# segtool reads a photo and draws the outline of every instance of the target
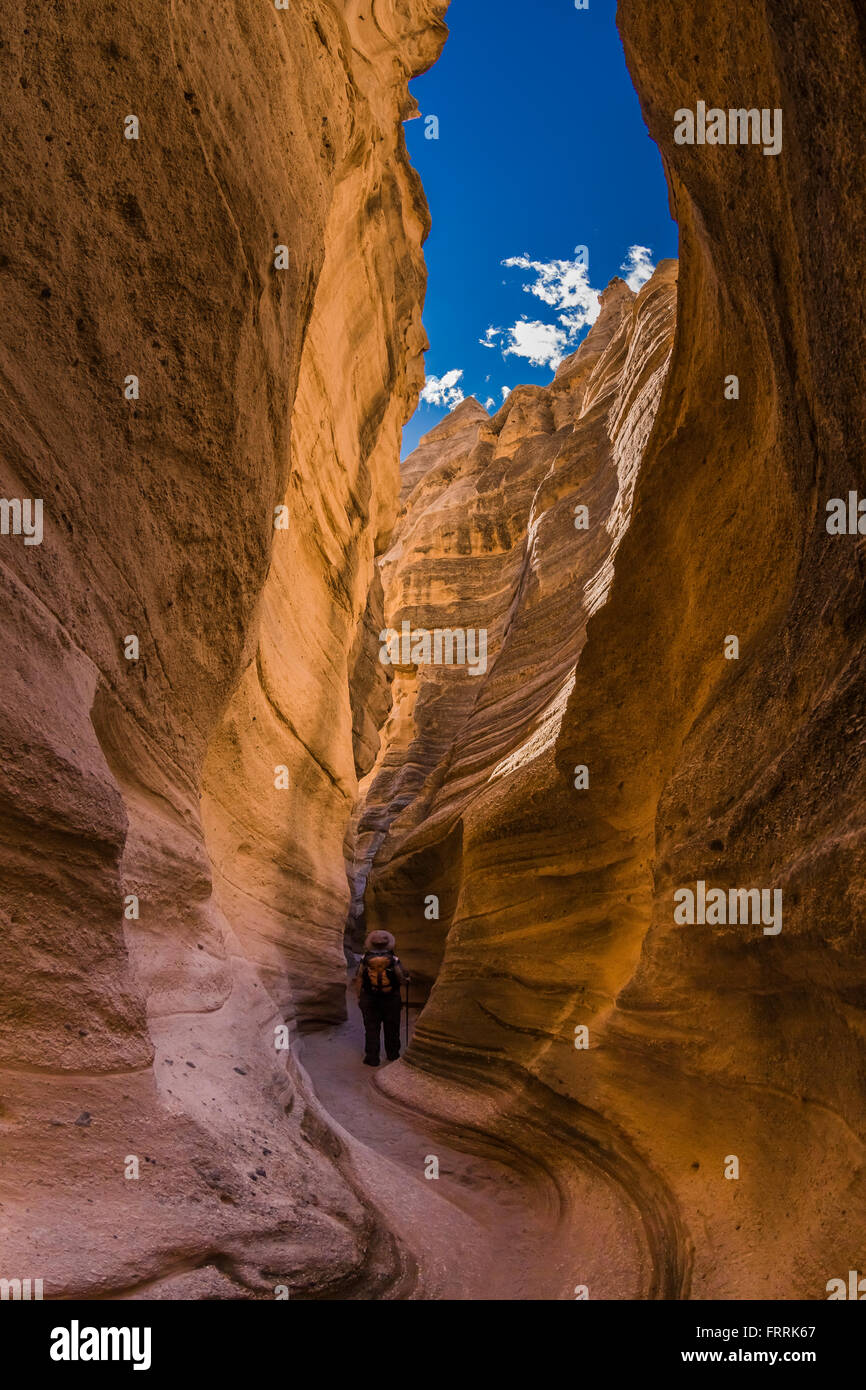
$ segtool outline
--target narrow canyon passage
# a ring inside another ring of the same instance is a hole
[[[519,929],[483,936],[509,964],[489,966],[457,928],[466,835],[495,793],[525,795],[530,778],[547,778],[551,805],[562,782],[552,758],[590,614],[605,601],[615,554],[628,525],[641,448],[648,435],[667,368],[674,324],[676,265],[667,261],[638,296],[619,279],[602,295],[600,316],[582,346],[563,362],[549,388],[517,387],[495,419],[473,398],[464,402],[425,438],[403,465],[402,511],[382,559],[383,655],[391,655],[390,708],[350,826],[352,905],[347,942],[360,951],[366,927],[383,925],[396,934],[402,958],[426,992],[435,983],[448,996],[447,952],[477,981],[520,978],[537,997],[537,1036],[544,1046],[562,1026],[562,1003],[551,983],[532,979],[540,938],[535,909]],[[357,1002],[349,1001],[349,1022],[334,1033],[305,1034],[303,1054],[324,1108],[347,1130],[400,1164],[402,1185],[431,1189],[474,1219],[483,1237],[472,1247],[482,1259],[482,1282],[452,1271],[447,1297],[574,1298],[591,1287],[596,1298],[644,1298],[659,1281],[659,1252],[650,1248],[638,1191],[620,1181],[615,1141],[602,1140],[603,1166],[594,1166],[587,1145],[516,1143],[503,1132],[500,1107],[521,1111],[521,1071],[477,1114],[484,1078],[461,1089],[446,1060],[469,1041],[494,1086],[501,1085],[501,1048],[478,1038],[478,1001],[463,997],[432,1044],[423,1013],[408,1060],[372,1079],[361,1065]],[[485,631],[484,669],[413,660],[414,645],[477,616]],[[550,851],[549,816],[537,824],[537,843],[528,852],[528,872],[534,877]],[[423,1178],[424,1155],[437,1154],[444,1142],[448,1156],[434,1182]],[[577,500],[606,524],[579,535],[575,518]],[[527,890],[500,877],[518,913]],[[427,1095],[425,1066],[446,1095]],[[473,1155],[460,1159],[450,1143]]]
[[[402,1288],[401,1296],[465,1300],[575,1299],[578,1281],[591,1285],[599,1297],[619,1299],[643,1297],[646,1286],[646,1259],[639,1236],[637,1214],[622,1203],[600,1173],[582,1172],[570,1200],[541,1167],[532,1174],[477,1152],[478,1137],[467,1131],[461,1139],[459,1128],[437,1125],[428,1114],[414,1112],[387,1095],[362,1063],[363,1031],[355,988],[349,987],[347,1023],[305,1035],[298,1051],[318,1097],[339,1129],[353,1135],[375,1158],[368,1168],[367,1188],[415,1257],[412,1291]],[[438,1177],[424,1178],[430,1156],[438,1159]]]
[[[444,0],[240,0],[210,8],[180,0],[60,0],[0,16],[4,115],[0,360],[0,1279],[44,1278],[46,1300],[824,1299],[837,1276],[863,1269],[866,1222],[866,681],[866,327],[861,306],[866,257],[865,31],[860,0],[618,1],[616,23],[649,136],[660,154],[680,247],[634,287],[616,275],[593,301],[592,329],[538,384],[495,384],[459,402],[401,463],[402,433],[426,386],[424,309],[430,209],[403,128],[420,111],[408,84],[436,64],[447,38]],[[375,1072],[362,1066],[358,1012],[345,967],[372,930],[390,931],[425,1003],[405,1057]],[[776,115],[772,148],[677,138],[710,100],[749,126]],[[505,200],[523,200],[518,159],[504,181],[460,166],[479,215],[496,232]],[[613,150],[610,181],[628,183],[628,159]],[[39,504],[40,536],[18,524]],[[568,39],[588,62],[588,29]],[[558,207],[566,177],[544,190]]]

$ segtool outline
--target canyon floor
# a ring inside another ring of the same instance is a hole
[[[414,1252],[418,1279],[408,1296],[448,1300],[574,1300],[578,1283],[593,1289],[593,1296],[627,1300],[641,1296],[647,1273],[635,1233],[637,1212],[626,1211],[601,1174],[585,1169],[575,1175],[584,1202],[564,1202],[555,1183],[531,1183],[507,1164],[473,1152],[472,1136],[453,1128],[440,1131],[430,1117],[398,1103],[383,1091],[380,1078],[406,1069],[403,1061],[368,1070],[362,1062],[363,1028],[354,988],[347,989],[348,1018],[343,1024],[309,1033],[300,1042],[300,1059],[323,1106],[332,1117],[336,1130],[354,1138],[366,1149],[377,1178],[373,1186],[369,1169],[364,1180],[391,1226]],[[424,1178],[426,1161],[433,1154],[438,1159],[439,1179]],[[410,1015],[410,1039],[414,1028],[414,1015]]]

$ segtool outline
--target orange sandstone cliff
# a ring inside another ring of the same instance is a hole
[[[44,498],[44,544],[2,537],[2,755],[0,765],[2,1003],[0,1016],[3,1271],[45,1277],[45,1296],[272,1297],[277,1284],[300,1296],[414,1288],[413,1267],[368,1199],[351,1152],[329,1125],[288,1047],[298,1019],[332,1017],[342,1009],[342,924],[349,898],[341,847],[358,780],[373,756],[365,712],[387,702],[385,674],[368,659],[373,560],[397,515],[399,436],[422,382],[425,199],[406,155],[401,123],[413,110],[406,81],[434,61],[446,34],[437,0],[201,6],[63,0],[33,16],[10,10],[1,21],[5,143],[1,262],[5,301],[0,358],[3,496]]]
[[[5,127],[0,265],[6,307],[0,343],[3,497],[44,499],[44,543],[0,536],[0,730],[0,1274],[45,1278],[45,1297],[435,1298],[443,1287],[432,1207],[422,1209],[318,1100],[299,1058],[299,1035],[343,1016],[344,952],[372,924],[391,927],[427,1001],[405,1060],[376,1077],[381,1098],[540,1193],[554,1241],[538,1245],[549,1297],[710,1297],[826,1298],[826,1280],[862,1266],[863,1188],[863,553],[859,537],[827,534],[826,501],[863,487],[862,275],[864,30],[855,1],[751,0],[713,6],[620,0],[619,25],[650,132],[662,151],[682,248],[637,295],[613,281],[594,329],[548,387],[518,387],[494,417],[469,400],[428,436],[400,473],[399,436],[422,383],[425,201],[402,144],[409,77],[433,63],[444,41],[443,4],[428,0],[298,0],[290,9],[59,1],[36,20],[12,11],[0,21]],[[699,102],[783,110],[783,150],[674,144],[675,111]],[[485,669],[380,663],[380,631],[411,627],[486,631]],[[675,921],[674,893],[697,884],[783,893],[783,927]]]
[[[407,753],[385,755],[360,820],[368,919],[404,928],[435,984],[404,1067],[382,1079],[389,1093],[501,1141],[503,1150],[554,1172],[567,1223],[574,1175],[588,1164],[609,1177],[639,1221],[644,1256],[640,1297],[827,1298],[827,1281],[861,1265],[864,1221],[863,727],[864,558],[859,536],[828,535],[826,503],[863,487],[862,253],[864,135],[852,112],[864,84],[864,39],[858,7],[780,3],[677,7],[662,0],[620,0],[619,23],[650,131],[662,150],[681,236],[676,342],[648,440],[628,424],[642,378],[628,379],[594,449],[642,451],[628,517],[595,495],[591,471],[566,473],[583,431],[576,419],[553,474],[591,509],[589,536],[550,529],[557,492],[525,507],[524,576],[504,601],[486,548],[507,550],[510,538],[471,531],[485,500],[485,448],[507,479],[492,533],[521,505],[511,469],[557,432],[548,400],[518,392],[517,413],[465,424],[462,439],[429,437],[386,574],[386,606],[458,608],[474,614],[479,593],[496,637],[496,661],[453,720],[435,683],[400,672],[393,735]],[[783,109],[784,149],[676,145],[674,113],[697,103]],[[759,923],[677,923],[674,893],[702,881],[710,888],[782,892],[782,930],[767,934]],[[557,590],[570,570],[574,592],[557,612]],[[439,895],[440,920],[424,921],[426,895]],[[588,769],[588,787],[575,786],[575,768]]]

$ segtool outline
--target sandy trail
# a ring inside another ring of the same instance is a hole
[[[375,1083],[384,1067],[404,1065],[382,1063],[377,1071],[363,1065],[363,1028],[355,992],[348,990],[348,1019],[344,1024],[306,1035],[299,1043],[299,1056],[321,1103],[341,1128],[364,1148],[354,1150],[356,1164],[391,1225],[414,1253],[422,1275],[414,1297],[450,1300],[574,1300],[576,1284],[588,1284],[591,1297],[624,1298],[640,1296],[640,1256],[635,1246],[631,1215],[624,1215],[608,1184],[593,1174],[583,1175],[580,1184],[584,1205],[577,1222],[571,1210],[567,1224],[547,1193],[504,1164],[484,1156],[458,1150],[442,1140],[435,1123],[385,1097]],[[425,1179],[425,1163],[431,1154],[439,1159],[439,1179]]]

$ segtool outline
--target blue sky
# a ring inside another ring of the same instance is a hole
[[[504,387],[551,381],[557,357],[568,355],[585,334],[597,291],[619,273],[631,247],[647,248],[652,254],[634,253],[630,264],[637,285],[649,264],[677,253],[677,228],[671,220],[660,156],[646,130],[615,25],[616,0],[590,0],[589,10],[576,11],[573,0],[452,0],[446,19],[451,33],[439,62],[411,85],[423,117],[404,126],[410,155],[424,182],[434,226],[425,248],[429,278],[424,320],[431,346],[426,358],[429,403],[423,402],[404,432],[404,457],[462,395],[502,404]],[[438,118],[438,139],[426,138],[434,129],[430,116]]]

